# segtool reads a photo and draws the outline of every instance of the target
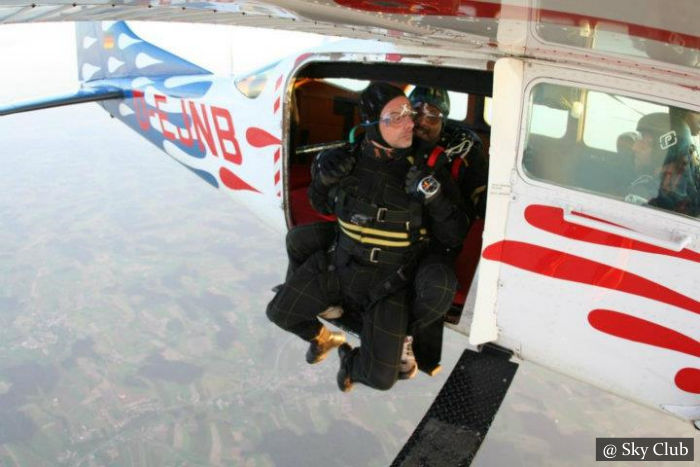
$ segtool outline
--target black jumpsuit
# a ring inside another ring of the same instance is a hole
[[[356,152],[357,162],[350,175],[331,187],[324,187],[316,176],[309,189],[312,205],[321,212],[338,215],[338,239],[332,252],[320,249],[293,272],[269,305],[267,311],[268,317],[281,327],[296,334],[304,340],[310,340],[317,335],[322,325],[316,316],[330,305],[341,305],[347,309],[359,310],[362,315],[361,346],[353,351],[351,380],[379,389],[389,389],[397,379],[403,342],[407,331],[409,306],[415,266],[430,238],[439,238],[442,243],[453,245],[460,244],[469,221],[463,211],[445,196],[426,206],[407,194],[404,185],[411,163],[409,158],[390,159],[365,141]]]

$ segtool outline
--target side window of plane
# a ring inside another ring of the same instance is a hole
[[[523,168],[527,176],[568,188],[602,195],[634,204],[662,209],[693,217],[700,216],[700,159],[697,148],[697,140],[700,127],[700,113],[601,91],[541,82],[533,87],[530,95],[525,149],[523,157]]]

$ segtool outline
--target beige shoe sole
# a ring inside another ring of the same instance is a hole
[[[329,320],[337,319],[341,317],[343,313],[343,308],[339,306],[330,306],[325,310],[318,315],[322,318]]]

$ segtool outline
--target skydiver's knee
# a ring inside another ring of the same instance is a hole
[[[455,272],[453,268],[444,267],[445,271],[443,276],[445,281],[446,288],[450,289],[455,293],[458,287],[458,280]]]
[[[457,289],[458,283],[455,273],[453,269],[445,265],[437,263],[438,264],[431,264],[419,270],[414,281],[416,294],[417,297],[435,297],[440,298],[446,296],[450,299],[453,297]]]
[[[280,291],[268,304],[266,310],[266,315],[268,319],[272,322],[276,324],[280,323],[283,315],[281,308],[277,306],[279,299],[278,301],[279,296],[282,291]]]
[[[274,306],[274,299],[269,303],[268,304],[266,310],[266,315],[268,319],[272,322],[275,322],[277,315],[276,310]]]
[[[285,242],[286,250],[289,256],[296,259],[304,253],[300,253],[300,246],[303,245],[303,240],[300,229],[293,228],[288,231],[285,238]]]
[[[429,282],[447,285],[457,285],[457,280],[454,268],[440,262],[435,262],[420,267],[416,273],[415,283],[418,285],[423,282]]]

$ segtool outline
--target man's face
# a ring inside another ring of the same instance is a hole
[[[431,144],[435,144],[439,141],[442,129],[443,121],[442,115],[439,109],[431,104],[423,103],[418,103],[413,107],[418,113],[415,124],[414,132],[416,136]]]
[[[398,148],[407,148],[411,146],[413,141],[413,133],[414,123],[413,119],[414,113],[411,108],[409,100],[404,96],[398,96],[387,103],[382,110],[380,114],[379,130],[382,137],[391,147]]]

